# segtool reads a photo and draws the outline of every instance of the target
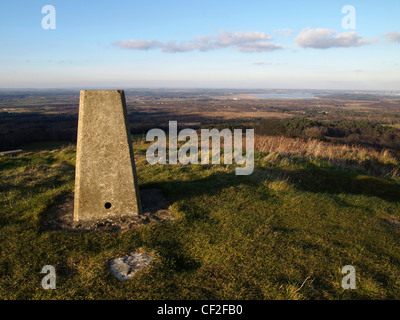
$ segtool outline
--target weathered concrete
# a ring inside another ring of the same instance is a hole
[[[89,91],[83,90],[80,94],[80,100],[77,147],[74,210],[74,221],[84,222],[113,217],[136,216],[141,213],[140,200],[130,132],[128,122],[124,90]]]
[[[111,260],[110,265],[110,270],[112,273],[118,280],[123,281],[127,280],[133,277],[135,273],[141,270],[150,265],[153,261],[152,256],[146,253],[133,252],[128,256]]]

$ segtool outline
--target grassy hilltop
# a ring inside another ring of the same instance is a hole
[[[123,232],[97,232],[75,233],[44,231],[41,226],[44,212],[63,195],[72,192],[74,187],[75,146],[70,146],[52,150],[26,153],[15,158],[0,157],[0,299],[395,299],[400,299],[400,230],[387,222],[390,217],[400,219],[400,183],[397,159],[384,152],[374,153],[364,149],[334,148],[314,140],[306,142],[290,138],[258,138],[256,142],[256,168],[251,176],[235,176],[233,165],[150,165],[146,162],[145,153],[148,146],[145,141],[135,140],[134,148],[140,188],[155,187],[160,188],[171,205],[171,210],[177,219],[167,224],[148,224],[135,231]],[[139,273],[132,279],[122,283],[112,276],[108,269],[109,260],[129,253],[136,249],[151,252],[156,256],[154,266]],[[57,290],[43,290],[41,286],[41,268],[46,265],[54,265],[57,273]],[[357,290],[343,290],[341,268],[349,263],[357,270]]]

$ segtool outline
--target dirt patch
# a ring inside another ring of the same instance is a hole
[[[51,206],[43,216],[42,223],[42,227],[43,231],[67,231],[71,232],[94,231],[104,231],[109,232],[118,231],[133,230],[143,225],[155,222],[159,222],[163,223],[168,222],[174,219],[168,207],[167,201],[160,190],[152,188],[140,190],[142,209],[142,215],[135,217],[131,217],[111,218],[94,221],[88,224],[84,224],[73,221],[74,199],[74,194],[69,194],[62,197],[52,206]]]
[[[382,221],[394,228],[400,228],[400,221],[398,219],[391,217],[387,218],[382,218]]]

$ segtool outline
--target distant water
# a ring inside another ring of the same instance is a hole
[[[315,98],[318,96],[314,94],[304,93],[299,93],[297,94],[258,94],[252,95],[253,97],[269,99],[284,98],[300,99],[305,98]]]

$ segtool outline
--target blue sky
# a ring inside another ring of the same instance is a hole
[[[57,1],[16,0],[0,2],[0,88],[116,87],[121,88],[144,87],[257,88],[360,89],[400,90],[400,0],[373,1],[368,0],[296,1],[251,1],[221,0],[185,1],[181,0],[137,1],[113,0]],[[342,7],[351,4],[356,10],[356,30],[350,30],[342,28]],[[52,5],[56,11],[56,29],[42,29],[42,20],[46,15],[41,12],[44,5]]]

